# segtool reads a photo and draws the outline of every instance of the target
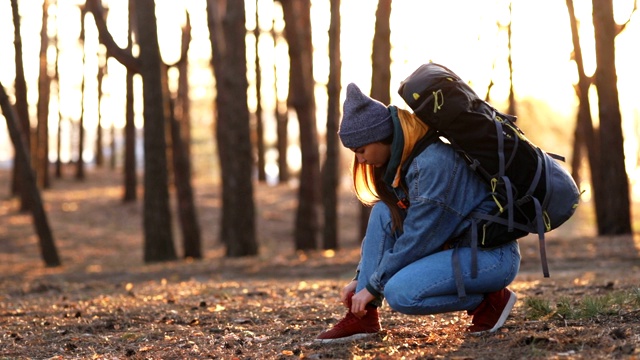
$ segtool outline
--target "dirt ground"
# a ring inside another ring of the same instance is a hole
[[[472,336],[464,334],[470,320],[464,312],[430,316],[405,316],[385,306],[380,310],[383,333],[370,340],[343,344],[323,345],[312,342],[316,335],[342,317],[346,311],[338,301],[339,289],[352,277],[358,258],[358,240],[356,235],[357,203],[346,189],[340,207],[340,251],[295,253],[292,237],[296,190],[294,185],[255,185],[260,256],[228,260],[217,238],[220,200],[218,186],[203,178],[195,183],[199,219],[203,230],[204,259],[148,264],[142,262],[141,202],[123,205],[120,172],[91,168],[82,183],[67,174],[42,195],[63,266],[54,268],[44,268],[29,214],[19,213],[17,200],[9,198],[8,171],[0,171],[0,359],[441,359],[635,359],[640,358],[640,236],[595,238],[590,207],[586,202],[566,225],[548,234],[547,248],[551,278],[542,277],[536,237],[521,239],[522,270],[511,287],[520,298],[505,326],[495,334]],[[528,304],[537,300],[577,309],[589,299],[609,297],[631,293],[613,307],[587,317],[572,318],[556,310],[545,316],[534,316]],[[174,225],[177,252],[181,253],[178,225]]]

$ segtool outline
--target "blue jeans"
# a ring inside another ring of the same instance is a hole
[[[471,249],[466,247],[457,248],[467,296],[463,298],[458,298],[452,262],[453,249],[440,251],[422,258],[401,269],[391,277],[384,287],[384,297],[391,308],[401,313],[415,315],[423,315],[475,309],[484,298],[484,294],[500,290],[510,284],[515,278],[519,270],[520,262],[519,244],[515,241],[503,246],[491,249],[478,249],[477,255],[478,273],[475,279],[471,279]],[[374,206],[368,225],[365,238],[362,244],[357,287],[356,292],[364,289],[370,276],[374,272],[384,253],[393,249],[396,237],[391,232],[391,220],[387,206],[379,202]]]

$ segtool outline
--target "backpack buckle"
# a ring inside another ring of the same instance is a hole
[[[402,209],[406,209],[408,208],[410,204],[407,198],[401,198],[397,203],[398,207]]]

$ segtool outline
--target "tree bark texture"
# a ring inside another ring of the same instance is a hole
[[[245,34],[246,34],[244,1],[217,1],[209,0],[207,4],[208,20],[212,50],[213,69],[216,82],[216,107],[217,111],[216,132],[218,151],[222,173],[222,205],[221,238],[226,247],[226,257],[236,257],[254,255],[258,252],[255,227],[255,208],[253,196],[252,170],[253,162],[249,125],[250,119],[247,94],[248,85]]]
[[[295,109],[298,118],[300,133],[300,146],[302,161],[299,179],[298,206],[296,214],[294,234],[295,248],[299,250],[317,249],[316,243],[318,227],[318,210],[320,191],[319,181],[320,173],[318,139],[316,123],[316,108],[314,94],[315,83],[313,75],[310,11],[310,0],[281,0],[285,23],[285,35],[289,46],[290,68],[290,78],[288,100],[289,105]]]
[[[78,156],[76,162],[76,169],[75,178],[82,181],[85,177],[85,165],[83,156],[84,146],[84,130],[85,102],[85,82],[86,84],[85,75],[86,60],[85,31],[85,18],[86,12],[83,6],[81,13],[81,35],[80,40],[83,47],[82,58],[82,66],[81,71],[82,75],[81,80],[81,112],[78,127]]]
[[[0,106],[6,120],[7,128],[15,150],[15,158],[21,165],[23,170],[21,182],[28,195],[29,208],[33,217],[35,230],[38,235],[41,254],[46,266],[51,267],[55,267],[61,265],[50,226],[45,211],[33,168],[31,167],[29,151],[26,145],[25,136],[20,127],[20,121],[16,113],[12,107],[7,96],[4,86],[0,83]]]
[[[184,255],[185,258],[196,258],[198,259],[202,257],[201,246],[201,232],[194,199],[194,192],[191,183],[191,165],[181,135],[181,130],[179,121],[173,116],[170,117],[171,126],[172,154],[174,172],[174,180],[176,188],[178,211],[178,215],[182,231]]]
[[[371,97],[385,104],[390,104],[390,82],[391,76],[390,69],[391,63],[390,24],[391,8],[392,0],[379,0],[376,12],[376,18],[374,35],[372,49],[372,70]],[[371,207],[362,205],[360,207],[360,238],[363,239],[365,234],[371,210]]]
[[[124,131],[125,137],[124,166],[124,185],[123,202],[133,202],[137,200],[137,183],[136,148],[136,134],[134,104],[134,95],[133,78],[135,74],[134,70],[126,67],[126,82],[125,127]],[[128,22],[129,24],[127,48],[131,50],[133,46],[133,35],[136,29],[135,24],[135,9],[133,1],[129,1],[128,9],[129,13]]]
[[[566,0],[570,21],[574,53],[574,57],[579,77],[577,86],[575,88],[579,103],[574,142],[574,148],[572,162],[572,170],[574,179],[579,184],[579,171],[582,158],[582,149],[586,152],[589,166],[593,197],[596,216],[596,220],[604,217],[602,204],[605,200],[602,198],[608,196],[606,192],[596,190],[602,188],[601,182],[602,170],[600,164],[601,145],[593,125],[589,95],[589,90],[594,79],[586,76],[585,72],[581,46],[579,40],[578,23],[576,18],[573,4],[573,0]]]
[[[102,87],[104,76],[106,72],[106,59],[103,64],[101,58],[99,61],[97,77],[98,82],[97,84],[98,88],[97,101],[97,110],[98,122],[96,130],[95,149],[95,162],[96,166],[101,167],[104,165],[104,158],[103,143],[104,141],[102,121],[101,109],[103,94]]]
[[[340,35],[341,31],[340,14],[340,0],[330,0],[331,16],[329,35],[329,62],[330,70],[327,88],[328,92],[328,102],[326,132],[326,153],[322,176],[323,207],[324,211],[323,242],[323,249],[339,249],[338,236],[338,202],[340,154],[340,143],[337,134],[340,120],[341,68]]]
[[[25,145],[30,155],[31,137],[31,133],[30,118],[28,109],[27,86],[25,78],[22,45],[22,38],[20,34],[21,24],[19,10],[18,0],[11,0],[14,31],[14,48],[16,69],[15,88],[15,93],[16,101],[15,106],[20,127],[24,136]],[[20,211],[28,211],[29,196],[28,191],[22,187],[21,180],[23,177],[22,170],[22,164],[15,159],[14,164],[11,188],[11,194],[20,196]]]
[[[50,184],[48,155],[49,151],[49,128],[48,124],[50,96],[51,92],[51,79],[48,73],[47,51],[49,46],[49,41],[47,29],[48,27],[49,10],[50,0],[44,0],[42,11],[42,25],[40,34],[41,38],[40,46],[39,59],[38,93],[37,112],[37,132],[35,148],[35,161],[34,161],[38,183],[41,188],[49,188]]]
[[[143,84],[144,114],[144,162],[145,166],[144,181],[144,225],[145,235],[144,258],[145,262],[163,261],[176,259],[176,253],[174,248],[171,217],[169,203],[167,161],[165,131],[165,122],[161,75],[161,61],[157,33],[157,26],[155,16],[155,5],[153,0],[135,0],[135,11],[137,23],[146,30],[138,32],[140,49],[140,72]]]
[[[600,127],[600,144],[606,144],[608,150],[601,152],[601,165],[607,167],[602,169],[602,187],[594,191],[606,193],[603,197],[603,210],[598,221],[598,234],[604,235],[631,234],[631,224],[629,183],[624,161],[623,138],[617,84],[615,48],[616,25],[613,14],[613,5],[612,0],[593,0],[593,18],[594,26],[597,68],[595,74],[595,80],[598,96]]]
[[[255,139],[257,159],[257,168],[258,180],[262,182],[266,181],[266,174],[265,163],[266,165],[265,154],[264,131],[262,102],[261,93],[262,77],[261,75],[262,71],[260,63],[259,44],[261,32],[259,24],[259,17],[258,6],[259,0],[255,0],[256,7],[255,18],[255,27],[253,32],[255,40],[255,76],[256,80],[255,84],[256,90],[255,132]]]

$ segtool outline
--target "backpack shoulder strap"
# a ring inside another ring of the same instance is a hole
[[[436,141],[440,136],[439,132],[431,128],[421,139],[417,141],[413,148],[411,153],[405,161],[402,166],[400,179],[401,183],[402,190],[401,192],[394,191],[398,197],[398,206],[404,209],[408,208],[410,204],[406,191],[406,187],[405,177],[409,167],[412,161],[420,154],[430,145]],[[403,194],[402,196],[398,196],[400,192]]]
[[[401,174],[403,179],[406,172],[412,161],[420,154],[430,145],[436,141],[440,136],[439,132],[433,129],[429,129],[427,133],[419,140],[417,141],[408,157],[404,162],[402,166]]]

